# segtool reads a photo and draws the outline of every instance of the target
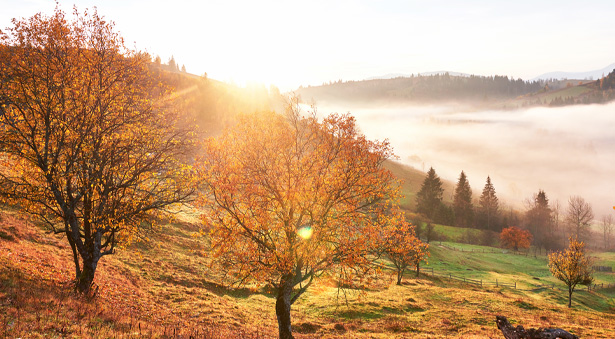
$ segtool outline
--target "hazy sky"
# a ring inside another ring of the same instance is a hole
[[[414,73],[445,70],[483,75],[498,74],[524,78],[531,78],[549,71],[585,71],[603,68],[615,61],[615,27],[612,23],[615,16],[615,1],[534,1],[470,1],[448,0],[353,1],[317,0],[305,1],[243,0],[160,1],[110,0],[60,1],[62,8],[69,13],[74,3],[81,9],[97,5],[99,13],[116,22],[116,26],[128,42],[167,61],[171,55],[190,72],[200,74],[206,71],[211,78],[239,83],[254,82],[277,85],[283,90],[293,89],[301,85],[316,85],[332,80],[357,80],[389,73]],[[12,17],[28,17],[37,12],[52,13],[55,5],[53,0],[0,0],[0,29],[9,26]]]

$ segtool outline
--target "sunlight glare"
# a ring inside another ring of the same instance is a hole
[[[313,233],[313,229],[309,226],[302,226],[297,232],[298,235],[302,238],[306,240],[310,239],[312,237]]]

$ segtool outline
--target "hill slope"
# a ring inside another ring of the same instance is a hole
[[[303,100],[330,103],[351,103],[355,104],[376,103],[440,103],[445,102],[484,103],[494,100],[498,101],[513,98],[538,91],[543,87],[542,83],[510,79],[505,76],[484,77],[480,76],[453,76],[448,73],[402,77],[387,79],[379,79],[359,81],[337,82],[325,85],[299,88],[296,92]]]
[[[401,207],[412,212],[416,207],[416,195],[420,190],[423,182],[426,176],[426,173],[409,166],[393,161],[387,161],[384,166],[391,171],[395,177],[403,181],[402,188],[402,193],[404,197],[400,203]],[[451,203],[454,190],[456,183],[446,180],[441,179],[443,184],[444,191],[443,196],[444,203]]]
[[[20,217],[14,211],[4,210],[0,219],[0,314],[0,335],[11,337],[27,336],[76,337],[186,337],[190,335],[208,338],[270,338],[276,336],[275,299],[265,290],[235,289],[222,286],[223,276],[210,263],[205,238],[192,237],[198,228],[195,214],[182,213],[177,221],[165,224],[159,231],[148,235],[152,242],[134,245],[111,256],[103,258],[95,280],[98,286],[98,295],[93,300],[71,294],[69,283],[73,272],[69,248],[62,237],[45,233],[44,229]],[[334,281],[320,278],[293,307],[293,322],[297,338],[470,338],[501,337],[495,325],[495,315],[502,314],[519,324],[534,327],[562,327],[583,337],[608,338],[615,327],[615,317],[578,304],[570,311],[558,295],[548,294],[537,298],[530,292],[505,288],[481,288],[440,278],[416,279],[408,277],[402,286],[393,285],[393,277],[387,273],[379,277],[372,289],[339,294]],[[474,264],[467,266],[462,262],[471,259],[434,247],[434,266],[458,257],[450,265],[477,268]]]

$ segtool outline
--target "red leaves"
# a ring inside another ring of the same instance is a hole
[[[520,229],[520,228],[513,226],[503,229],[500,235],[500,239],[502,246],[516,250],[529,248],[532,239],[532,235],[529,231]]]

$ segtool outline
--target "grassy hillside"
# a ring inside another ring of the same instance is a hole
[[[99,291],[95,299],[74,295],[69,286],[73,271],[70,249],[62,237],[47,233],[43,228],[8,209],[0,215],[0,315],[0,337],[92,337],[99,338],[174,337],[191,335],[208,338],[271,338],[277,335],[273,296],[265,289],[232,289],[221,284],[224,279],[211,263],[204,238],[194,237],[197,230],[197,215],[182,214],[176,221],[167,223],[149,236],[151,242],[136,244],[102,259],[95,279]],[[369,290],[341,293],[333,280],[320,278],[293,307],[293,322],[297,338],[469,338],[501,337],[495,325],[495,315],[504,314],[515,323],[533,327],[562,327],[583,337],[609,338],[615,325],[613,291],[575,292],[574,310],[565,308],[565,293],[557,290],[530,291],[491,287],[482,288],[442,278],[413,279],[411,271],[402,286],[396,286],[390,272],[386,270]],[[505,253],[489,254],[454,250],[433,243],[429,267],[483,279],[517,280],[526,285],[554,282],[544,269],[544,258],[523,257]],[[443,243],[466,249],[488,249],[481,247]],[[615,256],[603,254],[603,262],[615,262]],[[612,279],[612,275],[603,275],[598,280]]]

